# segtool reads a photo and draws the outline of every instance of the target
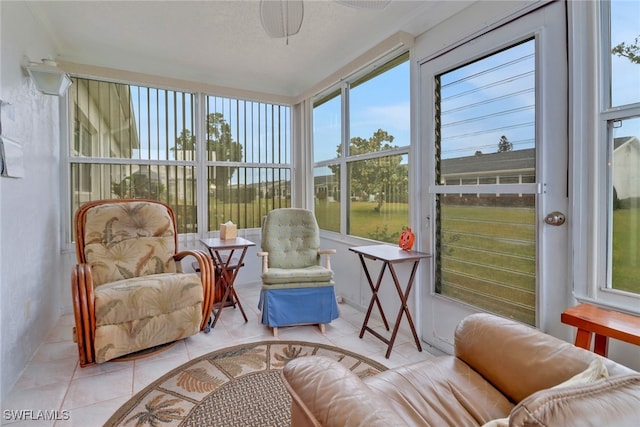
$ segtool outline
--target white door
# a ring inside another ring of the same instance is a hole
[[[423,200],[424,222],[422,248],[434,254],[430,268],[423,270],[428,287],[423,288],[421,299],[422,336],[425,341],[446,351],[451,351],[454,328],[463,317],[473,312],[486,311],[536,326],[547,331],[557,324],[570,292],[567,279],[568,263],[567,207],[567,70],[564,3],[554,2],[420,65],[421,105],[420,154],[425,166],[422,181],[428,189]]]

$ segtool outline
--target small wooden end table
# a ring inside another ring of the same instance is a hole
[[[216,279],[214,289],[216,300],[213,311],[213,320],[210,320],[205,333],[215,326],[220,316],[223,306],[237,304],[246,322],[248,319],[241,304],[234,287],[235,280],[239,270],[244,265],[243,262],[248,247],[255,246],[255,243],[240,237],[236,237],[238,238],[225,240],[218,238],[201,239],[200,241],[208,250],[212,258],[216,273]],[[240,253],[238,258],[232,257],[237,249]]]
[[[432,256],[418,251],[404,250],[396,246],[380,244],[376,245],[353,247],[348,250],[358,254],[363,269],[371,289],[372,295],[359,337],[363,337],[366,330],[388,345],[385,357],[388,359],[392,350],[403,314],[405,313],[418,350],[423,351],[417,335],[411,314],[407,304],[407,300],[413,285],[418,265],[421,259]],[[368,326],[370,317],[374,304],[377,306],[387,331],[390,329],[378,295],[384,273],[387,267],[391,273],[401,304],[390,339],[386,338]],[[404,292],[403,291],[394,267],[398,263],[413,262],[410,276]],[[382,266],[375,285],[365,262],[365,258],[373,260],[382,261]]]
[[[561,315],[561,322],[576,327],[577,329],[574,345],[589,350],[591,349],[591,344],[592,336],[595,336],[593,348],[593,352],[602,356],[607,357],[608,353],[608,343],[609,337],[640,346],[640,317],[624,313],[606,309],[589,304],[580,304],[564,311]]]

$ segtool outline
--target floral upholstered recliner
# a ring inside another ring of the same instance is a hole
[[[209,319],[213,303],[213,266],[206,253],[196,250],[177,252],[177,233],[174,213],[168,205],[157,201],[119,199],[89,202],[78,209],[75,218],[77,264],[72,271],[72,291],[76,326],[74,336],[78,344],[80,364],[84,366],[102,362],[191,336],[204,329]],[[200,274],[182,272],[180,262],[185,256],[193,256],[199,264]]]

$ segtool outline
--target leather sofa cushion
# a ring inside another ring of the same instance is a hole
[[[317,365],[314,356],[296,359],[284,367],[289,392],[294,396],[293,425],[361,426],[398,426],[402,425],[474,427],[510,416],[510,426],[526,427],[541,426],[616,426],[636,426],[640,417],[640,374],[614,362],[514,321],[482,313],[466,317],[456,330],[455,343],[456,356],[444,356],[388,370],[360,381],[350,372],[336,372],[329,361],[324,366]],[[597,381],[587,385],[575,385],[576,374],[586,374]],[[572,384],[565,388],[550,389],[570,379]],[[587,367],[600,365],[592,377]],[[370,423],[357,423],[359,416],[366,418]],[[598,379],[608,372],[610,378]]]
[[[500,392],[462,361],[451,356],[443,356],[432,359],[386,371],[364,380],[367,385],[378,397],[378,401],[383,400],[388,403],[406,424],[428,426],[455,426],[460,427],[481,425],[490,420],[508,416],[514,405]]]
[[[510,416],[510,426],[517,427],[540,427],[556,425],[566,427],[600,427],[604,426],[627,427],[637,427],[640,420],[640,374],[629,374],[615,377],[611,377],[588,384],[563,388],[554,388],[540,391],[526,398],[515,407]],[[612,419],[612,409],[616,416]]]
[[[552,389],[556,389],[581,386],[582,385],[590,384],[608,377],[608,373],[602,358],[596,358],[591,363],[587,369],[564,382],[552,387]],[[497,419],[483,425],[482,427],[508,427],[510,419],[508,418]],[[541,391],[538,393],[542,393],[545,391]]]
[[[334,360],[320,356],[312,356],[294,359],[287,363],[282,372],[285,384],[292,397],[292,425],[296,426],[319,425],[330,427],[399,427],[404,426],[396,413],[382,400],[377,399],[370,389],[352,372],[343,365]]]

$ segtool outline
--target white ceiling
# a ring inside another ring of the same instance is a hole
[[[404,31],[416,36],[465,7],[470,2],[454,1],[420,1],[394,0],[383,10],[352,8],[330,0],[304,0],[304,19],[300,32],[287,40],[270,38],[262,28],[259,13],[259,0],[215,1],[104,1],[45,1],[29,2],[32,11],[52,40],[58,52],[57,60],[137,72],[215,85],[287,96],[299,95],[374,46],[399,31]]]

